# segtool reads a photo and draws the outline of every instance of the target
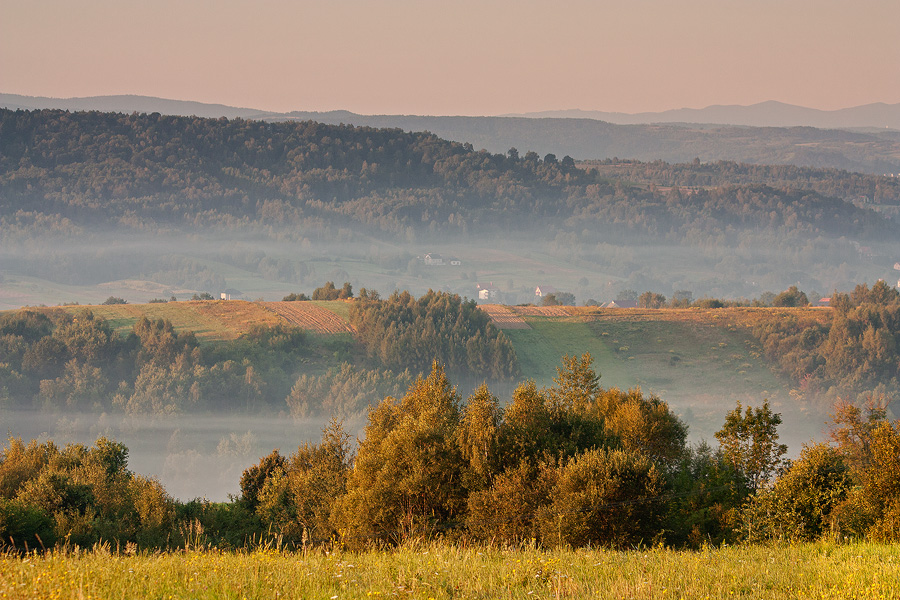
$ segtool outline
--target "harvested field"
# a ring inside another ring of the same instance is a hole
[[[59,307],[50,309],[42,308],[41,311],[62,310],[73,315],[84,309],[89,309],[97,316],[105,319],[117,334],[124,336],[131,332],[135,322],[144,316],[151,320],[168,319],[178,331],[192,331],[201,342],[216,342],[234,339],[249,331],[255,326],[270,326],[279,323],[278,316],[254,303],[240,300],[230,301],[184,301],[161,303],[105,305],[83,305]]]
[[[512,311],[509,307],[502,305],[482,305],[478,307],[489,315],[493,324],[500,329],[529,329],[531,328],[523,318]]]
[[[256,303],[265,308],[270,310],[290,323],[301,328],[324,334],[349,333],[353,331],[348,322],[341,318],[335,313],[312,302],[298,301],[294,302],[262,302]]]
[[[556,317],[569,317],[574,314],[570,307],[562,306],[548,306],[544,307],[530,306],[512,306],[508,308],[521,316]]]

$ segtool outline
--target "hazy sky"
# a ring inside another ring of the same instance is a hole
[[[633,112],[724,104],[748,104],[771,99],[828,110],[873,102],[900,103],[900,0],[524,0],[504,1],[482,0],[207,0],[0,0],[0,92],[59,97],[117,94],[138,94],[281,111],[346,109],[363,113],[489,114],[573,108]]]

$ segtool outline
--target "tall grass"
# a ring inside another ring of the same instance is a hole
[[[0,556],[0,598],[327,598],[575,598],[843,598],[897,598],[900,594],[900,545],[844,544],[822,543],[782,547],[743,546],[682,552],[662,548],[621,552],[606,550],[542,550],[530,547],[508,550],[434,543],[408,546],[396,550],[355,553],[338,551],[282,552],[271,548],[235,553],[212,551],[125,555],[100,546],[89,552],[52,551],[44,555]]]

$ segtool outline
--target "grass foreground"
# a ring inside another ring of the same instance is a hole
[[[0,598],[232,598],[237,599],[308,598],[343,599],[393,597],[432,599],[459,598],[711,598],[895,598],[900,596],[900,546],[863,543],[839,544],[821,543],[785,546],[738,546],[679,552],[663,548],[623,551],[590,549],[545,551],[531,547],[509,550],[436,544],[409,545],[392,551],[350,552],[283,552],[271,549],[242,552],[195,551],[125,555],[100,547],[84,552],[51,551],[45,554],[0,555]]]

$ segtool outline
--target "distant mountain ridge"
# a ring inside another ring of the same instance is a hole
[[[75,111],[88,111],[93,110],[105,112],[142,113],[158,113],[182,116],[196,116],[208,118],[259,118],[273,113],[256,109],[231,107],[226,105],[168,99],[136,95],[114,95],[72,98],[35,97],[13,94],[0,94],[0,108],[31,110],[42,109],[57,109]]]
[[[595,111],[587,111],[578,109],[534,112],[502,115],[530,118],[589,118],[617,124],[683,123],[750,126],[755,127],[791,127],[804,126],[831,129],[854,128],[886,128],[900,130],[900,104],[876,103],[829,111],[810,108],[773,101],[768,101],[750,105],[712,105],[701,109],[685,108],[656,112],[631,113]]]
[[[874,103],[834,110],[822,110],[775,101],[767,101],[749,105],[711,105],[704,108],[684,108],[655,112],[626,113],[577,109],[555,110],[482,116],[487,119],[493,116],[501,117],[594,119],[617,124],[685,123],[760,127],[810,127],[830,129],[857,128],[893,129],[900,130],[900,104]],[[318,112],[300,111],[285,113],[224,105],[135,95],[117,95],[71,98],[37,97],[0,93],[0,107],[12,109],[32,109],[97,110],[111,112],[154,112],[187,116],[239,118],[271,118],[298,114],[340,116],[357,118],[363,116],[344,110]]]
[[[771,127],[713,124],[684,124],[691,114],[723,120],[733,107],[717,107],[718,112],[702,112],[714,109],[668,111],[670,123],[620,124],[583,116],[616,113],[553,112],[554,116],[484,116],[362,115],[343,110],[320,112],[269,112],[256,109],[130,95],[64,99],[38,98],[0,93],[0,107],[31,110],[53,108],[73,111],[88,110],[128,113],[154,113],[183,116],[240,118],[271,121],[312,120],[328,124],[342,124],[431,132],[445,139],[465,143],[497,153],[504,153],[511,148],[584,160],[614,158],[684,162],[698,158],[704,162],[727,160],[757,164],[784,164],[822,168],[835,168],[874,174],[900,173],[900,115],[896,120],[898,129],[822,129],[809,126]],[[780,113],[784,123],[789,113],[796,113],[799,118],[810,110],[779,103],[763,103],[744,108],[747,115],[761,114],[769,108]],[[844,110],[880,114],[895,110],[900,114],[900,105],[870,105]]]

